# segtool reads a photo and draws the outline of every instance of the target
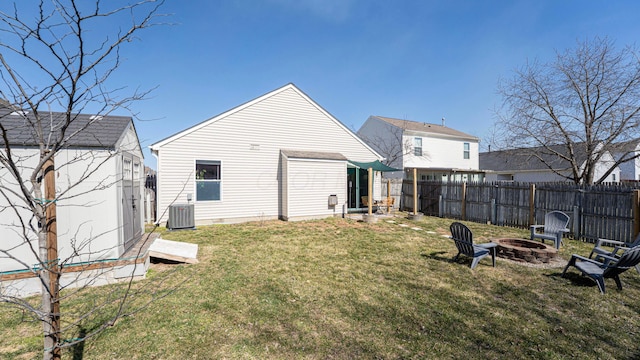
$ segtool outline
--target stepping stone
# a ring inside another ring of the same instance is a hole
[[[432,231],[427,231],[428,234],[436,234],[436,232]]]
[[[410,225],[403,224],[399,224],[399,226],[403,227],[407,227]]]
[[[413,227],[410,229],[414,230],[419,231],[423,230],[421,228],[417,227]]]
[[[390,220],[385,221],[388,223],[393,223],[391,224],[396,223],[395,221],[391,220]]]

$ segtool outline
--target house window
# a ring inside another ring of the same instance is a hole
[[[414,141],[414,155],[417,156],[422,156],[422,138],[415,138]]]
[[[616,182],[616,174],[612,174],[612,181],[615,182]]]
[[[201,160],[196,160],[196,201],[204,201],[221,200],[221,161]]]
[[[463,158],[466,159],[470,159],[470,144],[468,143],[464,143]]]

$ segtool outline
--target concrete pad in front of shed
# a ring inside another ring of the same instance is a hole
[[[195,244],[173,241],[157,238],[151,245],[149,249],[149,256],[151,257],[168,260],[193,264],[198,263],[197,257],[198,245]]]

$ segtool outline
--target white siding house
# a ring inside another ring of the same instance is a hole
[[[289,84],[151,145],[151,151],[157,157],[158,221],[163,223],[168,220],[168,209],[171,205],[191,202],[194,206],[196,224],[227,223],[279,218],[289,220],[324,217],[342,213],[347,208],[356,208],[357,204],[350,205],[347,172],[355,167],[348,161],[367,162],[382,159],[377,153],[340,122],[295,86]],[[328,206],[329,195],[337,197],[338,205]]]
[[[479,138],[442,125],[403,120],[379,116],[370,116],[357,133],[372,147],[386,158],[389,166],[396,168],[404,169],[404,173],[400,172],[388,173],[386,177],[407,178],[413,177],[409,169],[417,169],[418,180],[470,181],[483,181],[483,176],[479,169],[478,157],[479,149]]]
[[[640,140],[634,140],[618,144],[613,147],[614,156],[617,160],[635,157],[634,159],[623,162],[619,165],[620,169],[620,180],[625,181],[640,181],[640,158],[636,157],[640,152]]]
[[[58,252],[60,261],[65,261],[65,265],[72,273],[75,264],[85,264],[97,261],[104,263],[109,260],[117,261],[141,239],[144,219],[140,209],[144,187],[143,156],[131,117],[107,116],[97,120],[89,115],[78,115],[67,131],[68,135],[90,123],[88,127],[69,139],[67,146],[54,155],[55,167]],[[9,288],[16,289],[16,294],[23,295],[38,292],[40,287],[32,269],[39,267],[36,256],[38,249],[36,235],[29,227],[37,228],[30,212],[20,208],[16,211],[11,210],[13,205],[21,206],[25,200],[13,194],[18,188],[6,168],[0,167],[0,208],[4,210],[0,212],[0,278],[5,295]],[[38,149],[25,122],[25,114],[5,113],[0,118],[11,140],[11,152],[23,175],[30,174],[38,159]],[[64,114],[52,113],[52,123]],[[2,141],[2,155],[6,156],[6,149]],[[31,240],[25,243],[25,237]]]
[[[555,182],[570,181],[566,178],[571,175],[569,163],[556,155],[547,154],[542,148],[530,148],[526,149],[519,149],[496,151],[480,153],[480,168],[485,171],[485,180],[490,182],[497,181],[538,182]],[[600,179],[615,163],[614,157],[609,152],[605,152],[602,158],[596,165],[594,173],[594,180]],[[620,167],[616,166],[612,172],[607,176],[604,182],[619,182],[621,173]],[[576,146],[576,157],[583,165],[586,158],[586,153],[581,146]],[[543,157],[546,161],[541,161],[538,157]]]

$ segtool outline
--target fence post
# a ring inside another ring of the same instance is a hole
[[[530,184],[530,194],[529,215],[529,225],[533,225],[536,224],[535,219],[535,184],[531,183],[533,184]]]
[[[491,224],[496,225],[497,223],[497,206],[496,199],[494,198],[492,198],[490,202],[490,220]]]
[[[464,220],[466,219],[466,196],[467,184],[468,183],[464,182],[462,184],[462,195],[461,202],[462,200],[461,209],[461,219]]]
[[[637,236],[640,231],[640,207],[639,209],[640,203],[640,190],[634,190],[633,195],[633,205],[634,227],[634,232],[633,239]]]
[[[417,216],[418,210],[418,201],[417,182],[417,168],[414,168],[413,171],[413,214]]]
[[[444,206],[443,199],[442,195],[439,195],[438,198],[439,216],[441,218],[445,217],[444,216]]]
[[[573,209],[573,229],[574,239],[580,239],[581,237],[580,229],[581,225],[581,208],[578,206],[574,206]]]

